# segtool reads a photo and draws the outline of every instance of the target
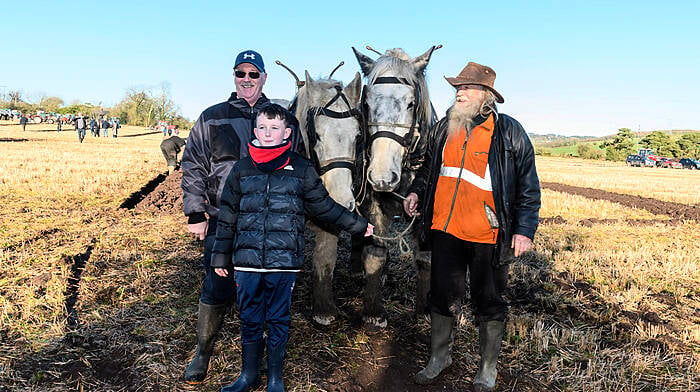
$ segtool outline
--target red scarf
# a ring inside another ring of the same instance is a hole
[[[291,146],[291,141],[288,140],[279,145],[273,146],[257,146],[250,142],[249,143],[249,152],[253,162],[256,167],[263,171],[269,172],[281,169],[289,163],[289,153]]]

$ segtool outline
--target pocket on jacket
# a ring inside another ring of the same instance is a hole
[[[210,144],[212,155],[212,162],[216,163],[220,162],[233,160],[236,161],[240,159],[240,152],[241,142],[233,126],[229,124],[222,124],[218,125],[209,125]]]

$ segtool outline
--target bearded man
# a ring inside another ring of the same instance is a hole
[[[473,384],[475,391],[491,391],[495,386],[498,359],[508,307],[501,294],[506,287],[509,261],[530,249],[538,225],[540,202],[540,188],[535,166],[534,150],[524,129],[516,120],[497,111],[496,103],[504,103],[503,97],[494,89],[495,71],[488,67],[470,61],[457,77],[445,79],[456,88],[456,99],[446,116],[431,129],[425,159],[412,184],[404,204],[406,214],[416,215],[420,204],[420,238],[422,246],[432,250],[430,305],[431,311],[431,356],[426,367],[414,377],[418,384],[430,384],[452,361],[453,325],[466,292],[465,275],[468,267],[473,312],[479,333],[481,359]]]

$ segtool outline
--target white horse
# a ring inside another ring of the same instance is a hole
[[[359,107],[361,88],[361,75],[357,73],[352,81],[344,88],[342,82],[328,78],[314,81],[306,71],[305,80],[295,99],[295,115],[299,120],[303,139],[307,154],[315,163],[323,183],[332,198],[337,202],[352,211],[356,208],[353,190],[353,178],[357,154],[356,146],[361,135],[361,125]],[[313,320],[322,325],[329,325],[337,315],[332,284],[332,280],[337,257],[338,232],[331,228],[322,228],[310,221],[309,226],[316,234],[316,240],[312,262],[313,266]]]

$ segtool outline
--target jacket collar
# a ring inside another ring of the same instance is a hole
[[[233,92],[229,98],[228,101],[231,105],[239,109],[250,109],[251,107],[245,99],[237,97],[237,93]],[[269,99],[268,99],[263,92],[260,97],[256,102],[253,107],[254,109],[258,109],[265,104],[269,103]]]

